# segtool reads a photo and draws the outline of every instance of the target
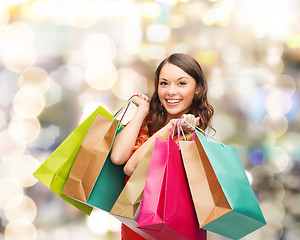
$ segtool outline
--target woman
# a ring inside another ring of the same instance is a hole
[[[182,118],[189,122],[193,127],[197,126],[204,130],[211,127],[211,121],[214,111],[212,106],[208,103],[207,94],[207,83],[204,77],[203,72],[198,62],[193,58],[188,55],[176,53],[170,56],[161,62],[156,71],[155,76],[155,90],[150,100],[147,96],[140,94],[132,102],[138,107],[136,112],[132,119],[122,131],[117,135],[112,148],[111,155],[112,162],[119,165],[125,164],[124,171],[129,178],[139,163],[135,158],[131,161],[130,157],[135,150],[143,144],[146,145],[150,143],[146,140],[153,136],[159,135],[162,137],[167,138],[177,120]],[[122,225],[121,234],[123,240],[145,239],[140,236],[124,225]],[[186,134],[194,130],[185,121],[181,121],[181,127]]]

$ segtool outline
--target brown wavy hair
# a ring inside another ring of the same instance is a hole
[[[159,78],[160,73],[163,66],[168,63],[175,65],[195,79],[196,84],[200,91],[194,98],[189,110],[187,114],[192,114],[196,117],[200,117],[199,125],[198,127],[205,131],[208,127],[215,131],[211,124],[212,116],[213,118],[214,111],[213,107],[209,104],[207,96],[208,86],[201,67],[195,59],[188,55],[180,53],[174,53],[167,58],[162,61],[157,68],[155,74],[155,89],[150,101],[150,110],[148,115],[152,117],[152,121],[148,124],[149,134],[158,130],[163,127],[166,123],[167,113],[165,109],[161,103],[158,96]]]

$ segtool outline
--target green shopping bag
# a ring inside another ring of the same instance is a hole
[[[33,174],[36,178],[42,182],[48,188],[77,208],[89,216],[93,208],[93,207],[87,204],[74,199],[62,194],[62,191],[77,154],[80,147],[85,137],[94,121],[98,115],[100,115],[108,119],[112,120],[116,117],[112,115],[101,106],[99,106],[94,112],[71,133],[55,150],[40,166]],[[116,115],[117,115],[128,105],[131,99],[127,101],[127,102]]]
[[[61,194],[64,185],[77,153],[84,138],[97,115],[100,114],[108,118],[111,118],[111,114],[104,109],[103,107],[99,106],[93,113],[72,132],[55,150],[40,166],[33,174],[36,178],[44,184],[48,188],[80,210],[89,216],[93,208],[92,207]]]
[[[106,211],[110,211],[122,190],[124,186],[125,178],[125,174],[123,170],[124,165],[117,165],[113,164],[110,158],[110,151],[116,135],[122,130],[121,123],[126,113],[129,106],[133,99],[134,96],[130,98],[123,108],[111,119],[104,118],[103,116],[97,116],[87,134],[81,145],[67,179],[66,179],[62,194],[92,206],[100,208]],[[126,108],[120,121],[116,120],[117,116]]]
[[[198,159],[203,167],[202,176],[198,173],[200,186],[203,182],[203,178],[207,178],[209,189],[203,197],[199,191],[195,181],[197,176],[193,172],[198,164],[193,160],[197,164],[185,166],[187,175],[197,214],[201,228],[233,239],[239,239],[258,229],[266,224],[265,220],[248,179],[237,152],[235,148],[231,146],[225,145],[197,127],[195,141],[198,154]],[[200,219],[209,206],[211,209],[211,213],[209,221],[202,225]],[[208,204],[208,191],[214,199],[214,204]],[[183,163],[191,164],[191,159],[185,159],[183,155]],[[204,134],[220,143],[213,142],[207,139]],[[225,195],[225,202],[222,196]],[[225,204],[226,199],[229,205]],[[185,146],[189,145],[186,141]]]

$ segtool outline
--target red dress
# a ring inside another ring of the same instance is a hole
[[[124,240],[145,240],[145,238],[144,238],[132,230],[124,224],[122,224],[121,227],[121,239]],[[135,146],[137,147],[143,144],[147,139],[139,138],[142,136],[146,136],[150,134],[146,125],[151,122],[151,118],[147,118],[144,122],[139,133]],[[126,184],[128,182],[129,176],[126,176],[125,181]],[[153,133],[155,132],[151,132],[151,135],[155,134]],[[137,148],[133,150],[136,151]]]

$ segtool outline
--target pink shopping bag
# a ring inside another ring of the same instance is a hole
[[[167,141],[157,138],[154,147],[149,167],[141,206],[141,210],[137,226],[145,232],[152,236],[157,240],[163,240],[167,239],[178,240],[206,240],[207,236],[205,230],[200,229],[197,218],[184,169],[180,152],[177,144],[170,135]]]

